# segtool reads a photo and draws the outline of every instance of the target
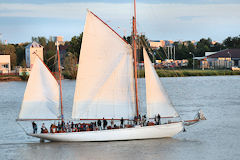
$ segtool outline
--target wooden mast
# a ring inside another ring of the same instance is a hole
[[[63,111],[62,96],[62,89],[61,78],[61,74],[60,61],[59,46],[58,40],[56,43],[57,47],[57,51],[58,61],[58,68],[59,78],[60,92],[60,96],[61,110],[61,119],[63,122]]]
[[[137,34],[136,27],[136,0],[134,0],[134,10],[133,25],[133,47],[134,63],[134,71],[135,83],[135,87],[136,103],[136,111],[137,117],[139,116],[138,105],[138,94],[137,79],[137,56],[136,41]]]

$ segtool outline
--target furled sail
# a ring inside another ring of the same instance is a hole
[[[136,113],[135,104],[135,100],[133,70],[133,62],[131,46],[125,42],[122,38],[100,19],[90,11],[88,11],[83,37],[80,55],[78,71],[77,77],[72,115],[72,119],[85,119],[116,118],[133,118]]]
[[[19,115],[19,119],[55,119],[59,118],[59,86],[55,78],[50,72],[46,66],[43,63],[38,56],[36,56],[34,64],[27,84],[21,108]]]
[[[145,74],[146,88],[146,96],[147,110],[147,114],[149,118],[152,118],[156,116],[154,115],[160,114],[162,118],[163,117],[176,117],[179,115],[178,114],[175,109],[172,105],[169,99],[167,94],[164,89],[158,76],[153,66],[145,49],[143,49],[144,59]]]

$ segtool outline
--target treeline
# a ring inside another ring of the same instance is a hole
[[[188,69],[174,70],[158,69],[156,70],[159,77],[180,77],[197,76],[217,76],[234,75],[240,75],[240,71],[222,70],[196,70]],[[144,70],[139,70],[138,72],[138,76],[141,78],[143,78],[145,77],[145,73]]]
[[[80,52],[81,45],[82,39],[82,34],[83,36],[82,32],[79,36],[76,36],[72,37],[71,41],[67,41],[62,45],[59,46],[60,50],[60,54],[61,53],[65,52],[65,54],[61,54],[61,59],[63,59],[63,63],[62,63],[64,68],[63,72],[62,72],[65,78],[74,79],[76,78],[77,72],[77,65]],[[51,71],[58,71],[57,59],[55,42],[54,42],[52,38],[47,39],[44,37],[34,37],[33,36],[32,41],[35,41],[42,45],[44,48],[44,61]]]
[[[15,66],[26,66],[25,57],[25,45],[26,47],[28,43],[20,44],[21,45],[17,44],[11,44],[5,45],[0,42],[0,55],[10,55],[11,66],[12,70]]]
[[[205,52],[213,52],[223,50],[228,48],[229,49],[236,48],[240,48],[240,36],[235,36],[237,37],[228,37],[222,42],[224,43],[215,42],[214,44],[211,38],[206,38],[208,39],[203,38],[201,39],[197,42],[195,44],[190,41],[180,42],[174,42],[173,46],[175,46],[175,50],[176,54],[175,53],[175,58],[180,60],[181,59],[188,59],[191,63],[193,55],[189,54],[191,52],[196,57],[201,57],[205,56]],[[161,47],[155,51],[155,53],[156,59],[160,59],[163,60],[167,58],[166,49]]]
[[[201,57],[204,56],[205,52],[212,52],[222,50],[228,48],[240,48],[240,35],[235,37],[228,37],[221,43],[217,43],[219,42],[213,43],[210,37],[206,39],[204,38],[200,39],[195,45],[191,41],[179,42],[174,42],[175,49],[176,53],[176,59],[188,59],[191,63],[192,59],[192,55],[188,54],[191,52],[197,57]],[[63,59],[64,70],[63,74],[68,78],[75,78],[77,71],[77,65],[80,52],[81,45],[82,39],[83,34],[81,33],[80,35],[72,37],[71,41],[67,41],[64,45],[60,46],[60,50],[63,47],[66,53]],[[9,44],[5,45],[0,42],[0,54],[11,55],[11,66],[13,70],[15,66],[26,67],[25,56],[25,47],[30,43],[26,42],[27,43],[15,44]],[[56,71],[56,48],[55,43],[52,37],[48,39],[44,37],[32,37],[32,41],[36,41],[44,47],[44,61],[47,65],[52,71]],[[167,58],[166,49],[161,47],[156,50],[147,49],[154,53],[154,58],[163,60]],[[143,35],[141,35],[138,40],[138,43],[142,46],[149,47],[147,38]],[[127,42],[131,44],[131,37],[129,36],[124,38]],[[140,54],[139,61],[143,60]],[[141,50],[141,48],[138,49]]]
[[[206,38],[208,39],[203,38],[198,41],[199,42],[193,43],[190,41],[179,42],[175,42],[174,41],[173,46],[175,46],[175,59],[181,60],[182,59],[188,59],[191,63],[193,55],[189,54],[191,52],[196,57],[201,57],[205,56],[205,52],[212,52],[219,51],[225,49],[240,48],[240,34],[239,36],[233,37],[227,37],[223,42],[223,43],[216,42],[214,43],[211,38]],[[154,53],[154,58],[159,60],[163,60],[167,59],[167,55],[168,49],[165,47],[161,47],[159,48],[151,51]],[[139,43],[144,43],[146,44],[142,44],[149,48],[150,48],[150,44],[148,42],[147,38],[143,35],[138,39]],[[131,37],[124,37],[124,38],[127,42],[131,43]],[[139,60],[143,60],[141,56]]]
[[[76,36],[72,37],[71,41],[67,41],[64,45],[60,45],[60,49],[62,48],[66,48],[65,50],[66,52],[65,57],[61,57],[65,60],[64,61],[63,63],[66,69],[65,74],[66,72],[66,76],[69,76],[75,78],[76,74],[76,66],[80,52],[81,45],[82,39],[82,33],[78,36]],[[19,44],[9,44],[5,45],[0,42],[0,55],[10,55],[11,61],[11,68],[14,70],[15,66],[19,66],[26,67],[25,54],[25,48],[30,42],[23,43]],[[51,71],[57,71],[57,63],[56,50],[56,46],[54,41],[52,37],[51,36],[48,40],[46,37],[32,37],[32,41],[35,41],[44,47],[43,53],[44,57],[44,61]],[[73,71],[74,73],[71,72]]]
[[[64,49],[64,52],[68,52],[64,55],[66,56],[61,58],[64,59],[63,65],[68,67],[69,68],[73,67],[75,66],[70,66],[68,65],[73,64],[72,58],[75,61],[77,61],[78,57],[79,57],[82,39],[82,33],[78,36],[76,36],[72,37],[71,41],[67,41],[62,45],[59,46],[61,53]],[[57,69],[57,60],[56,49],[55,40],[54,42],[51,36],[48,40],[44,37],[32,37],[32,41],[35,41],[40,44],[44,47],[43,53],[44,57],[44,61],[47,66],[53,71]],[[70,61],[72,62],[65,62],[65,60]]]

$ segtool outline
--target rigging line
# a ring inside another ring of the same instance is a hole
[[[63,114],[63,110],[62,95],[62,90],[61,75],[61,67],[60,60],[59,47],[58,40],[56,44],[57,46],[57,51],[58,65],[59,79],[59,83],[60,93],[60,97],[61,111],[61,118],[63,122],[64,119]]]
[[[53,64],[48,67],[50,68],[56,64],[58,62],[54,62]],[[53,70],[56,71],[56,69]]]
[[[164,52],[166,57],[169,58],[165,50],[167,48],[165,47],[161,47]],[[161,56],[161,58],[162,58],[162,57]]]
[[[51,59],[55,58],[56,55],[54,55],[52,56],[46,60],[47,64]]]
[[[142,45],[145,49],[148,49],[146,51],[150,52],[151,55],[153,59],[153,63],[155,59],[156,59],[154,54],[151,48],[147,43],[145,39],[142,37],[140,37],[140,40],[142,41],[140,41]]]
[[[149,15],[148,17],[155,17],[155,19],[158,19],[160,17],[155,15],[159,15],[159,12],[156,12],[156,9],[151,5],[149,5],[149,7],[151,11],[153,14],[150,15],[150,14]],[[175,75],[177,76],[175,77],[179,77],[176,71],[172,68],[169,69],[172,70],[173,70]],[[163,47],[162,47],[165,55],[167,58],[167,55]],[[168,72],[160,68],[160,70],[164,71],[165,73]],[[164,58],[159,54],[159,55],[164,61]],[[148,11],[149,14],[150,12],[149,13]]]
[[[170,68],[170,70],[172,70],[176,76],[176,77],[179,77],[176,71],[174,68]],[[171,50],[174,49],[171,47]],[[170,47],[169,45],[168,47]],[[173,52],[171,51],[171,52]],[[169,51],[169,50],[168,51]],[[165,51],[164,51],[165,52]],[[166,53],[165,53],[166,54]],[[168,57],[169,58],[169,57]]]
[[[17,123],[22,129],[27,135],[28,133],[27,132],[21,124],[17,121],[16,120]]]
[[[129,43],[124,39],[114,30],[106,23],[100,18],[92,12],[90,10],[89,12],[98,19],[106,26],[112,31],[122,40],[127,44]]]
[[[185,126],[185,121],[183,120],[182,119],[184,127],[191,128],[199,123],[201,120],[198,120],[197,122],[187,126],[186,124]]]
[[[177,78],[178,76],[178,75],[175,70],[173,70],[176,76]],[[154,61],[155,58],[154,53],[153,55],[152,53],[153,59]],[[181,121],[182,119],[182,118],[178,113],[178,118],[179,116]],[[162,69],[159,69],[165,72],[165,73],[168,72]],[[143,37],[141,37],[142,41],[145,42],[143,39]],[[163,60],[163,58],[159,53],[159,55]],[[171,105],[173,105],[172,102],[173,101],[170,101]],[[166,53],[164,49],[163,50],[166,56]],[[168,98],[170,99],[169,95]],[[174,109],[176,110],[175,106]],[[151,48],[150,51],[152,51]],[[151,47],[146,47],[149,48]],[[153,8],[152,10],[154,10]],[[148,46],[147,44],[146,46]],[[134,1],[135,1],[136,0],[134,0]],[[136,25],[136,24],[135,23],[135,25]],[[169,57],[168,56],[168,58],[169,58]]]
[[[176,71],[174,70],[176,69],[171,68],[168,70],[172,70],[176,76],[177,77],[179,77]],[[161,47],[158,49],[162,48],[162,50],[164,51],[166,58],[167,56],[167,55],[165,51],[164,47]],[[159,69],[161,70],[166,73],[167,73],[167,71],[161,68]],[[165,59],[160,55],[162,54],[159,54],[160,58]],[[155,57],[154,55],[153,53],[153,57]],[[150,48],[152,47],[147,46]],[[150,50],[152,50],[151,48]],[[144,41],[144,40],[143,39],[143,41]],[[155,59],[156,59],[157,58],[155,58]]]
[[[140,36],[136,35],[137,39],[136,37],[137,41],[137,47],[136,45],[137,50],[137,54],[136,52],[137,58],[137,63],[138,61],[137,65],[138,64],[137,68],[138,66],[138,71],[141,71],[139,69],[139,65],[140,59],[141,49],[140,44],[139,37]],[[137,76],[139,79],[140,75],[140,72],[137,72]]]
[[[148,50],[149,52],[149,49],[151,54],[153,58],[153,60],[156,59],[156,58],[151,47],[148,45],[147,44],[145,40],[144,41],[143,37],[141,37],[141,42],[146,45],[144,45]],[[167,73],[167,71],[160,68],[160,70],[161,70],[166,73]],[[160,58],[162,58],[163,60],[163,58],[159,53]],[[151,53],[151,52],[152,52],[153,53]]]
[[[140,40],[141,36],[142,35],[138,36],[140,35],[135,35],[137,36],[136,40],[137,38],[137,52],[138,50],[137,54],[138,52],[137,57],[138,61],[141,62],[141,56],[143,57],[142,51],[141,38]],[[141,114],[146,113],[144,112],[143,111],[143,110],[140,106],[144,106],[145,105],[146,107],[146,104],[145,104],[143,99],[141,98],[138,99],[139,105],[139,112],[139,114],[141,110]],[[138,73],[138,78],[141,78],[142,72],[143,74],[144,68],[142,66],[138,65],[137,68],[138,66],[138,70],[137,75]],[[139,97],[145,97],[142,92],[137,93],[139,94]],[[138,85],[138,88],[142,88],[140,86],[142,85]]]
[[[171,70],[172,70],[176,76],[177,77],[179,77],[176,71],[172,68],[168,69]],[[165,69],[161,68],[157,70],[159,70],[163,71],[163,72],[167,73],[167,71]],[[164,59],[161,55],[160,53],[159,56],[159,57],[163,59]],[[161,47],[163,50],[166,55],[164,48],[162,47]]]
[[[56,77],[55,76],[49,68],[39,56],[39,55],[34,52],[33,54],[37,54],[36,55],[40,60],[43,64],[48,70],[50,72],[57,82],[58,82]]]
[[[149,44],[148,46],[146,42],[143,38],[142,36],[141,39],[142,45],[143,43],[145,47],[146,45],[147,49],[148,47],[151,52],[152,50],[150,46],[149,48]],[[171,100],[170,100],[170,104],[173,106],[174,106],[172,102]],[[179,114],[178,115],[179,118],[180,116],[180,120],[183,120]],[[155,58],[153,53],[152,52],[153,60]],[[178,114],[177,109],[175,107],[174,108]],[[167,96],[169,100],[170,98],[168,94],[167,95]],[[166,92],[167,92],[165,89],[163,90]],[[162,71],[167,72],[165,70]],[[178,76],[178,75],[177,74],[177,76]]]

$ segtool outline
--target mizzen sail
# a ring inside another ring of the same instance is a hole
[[[80,55],[78,71],[77,77],[72,115],[72,119],[87,119],[110,118],[132,118],[136,115],[135,100],[133,72],[133,62],[131,46],[125,42],[122,38],[100,19],[90,11],[88,11],[83,37]]]
[[[159,114],[163,117],[176,117],[179,115],[178,114],[175,109],[172,105],[171,102],[168,97],[154,68],[145,49],[143,49],[144,61],[145,72],[146,90],[146,96],[147,110],[147,114],[149,118],[151,118],[155,117],[155,115]]]
[[[24,119],[58,119],[59,117],[59,86],[55,78],[44,64],[37,55],[27,84],[21,108],[19,115],[19,120]]]

